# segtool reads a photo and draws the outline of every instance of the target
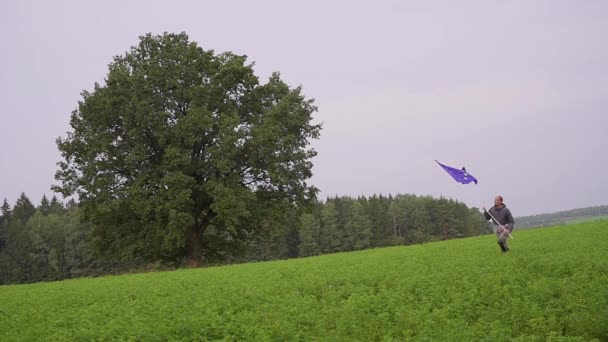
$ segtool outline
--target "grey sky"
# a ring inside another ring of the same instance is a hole
[[[6,197],[11,205],[23,191],[37,204],[44,192],[50,197],[59,155],[54,140],[69,131],[69,116],[84,89],[91,89],[94,82],[103,83],[111,57],[126,52],[143,33],[186,32],[204,48],[248,55],[263,82],[276,69],[291,86],[302,85],[306,96],[314,98],[319,109],[315,119],[325,125],[320,140],[312,144],[318,152],[311,182],[321,189],[321,196],[411,193],[454,198],[472,206],[491,205],[494,194],[502,194],[516,216],[541,213],[608,203],[608,157],[606,137],[608,98],[608,1],[151,1],[29,1],[5,0],[0,3],[0,29],[4,34],[0,61],[0,200]],[[478,185],[457,185],[433,160],[455,167],[464,167],[480,180]]]

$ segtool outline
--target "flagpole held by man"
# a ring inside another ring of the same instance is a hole
[[[502,196],[496,196],[495,200],[495,204],[489,211],[483,206],[483,215],[486,220],[492,220],[496,227],[495,231],[498,239],[498,243],[504,254],[509,250],[506,239],[509,237],[513,238],[511,234],[514,226],[514,219],[509,209],[504,205]],[[478,182],[476,178],[468,173],[465,168],[459,169],[445,165],[436,160],[435,160],[454,180],[460,183],[465,184],[473,183],[477,184]]]

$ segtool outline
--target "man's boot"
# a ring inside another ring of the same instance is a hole
[[[499,240],[498,243],[503,253],[507,252],[507,250],[508,250],[504,244],[504,242]]]

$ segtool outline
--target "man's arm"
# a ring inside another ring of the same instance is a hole
[[[483,207],[483,213],[484,217],[486,220],[490,220],[491,218],[490,214],[487,211],[485,207]]]
[[[506,223],[505,225],[509,230],[513,230],[514,224],[515,223],[512,215],[509,209],[507,207],[506,218]]]

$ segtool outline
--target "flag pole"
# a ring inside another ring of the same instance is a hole
[[[496,219],[489,211],[484,208],[484,212],[487,212],[491,217],[497,224],[498,225],[503,229],[507,230],[506,227],[499,223]],[[510,236],[513,240],[514,239],[512,235],[509,233],[508,232],[509,238]]]

